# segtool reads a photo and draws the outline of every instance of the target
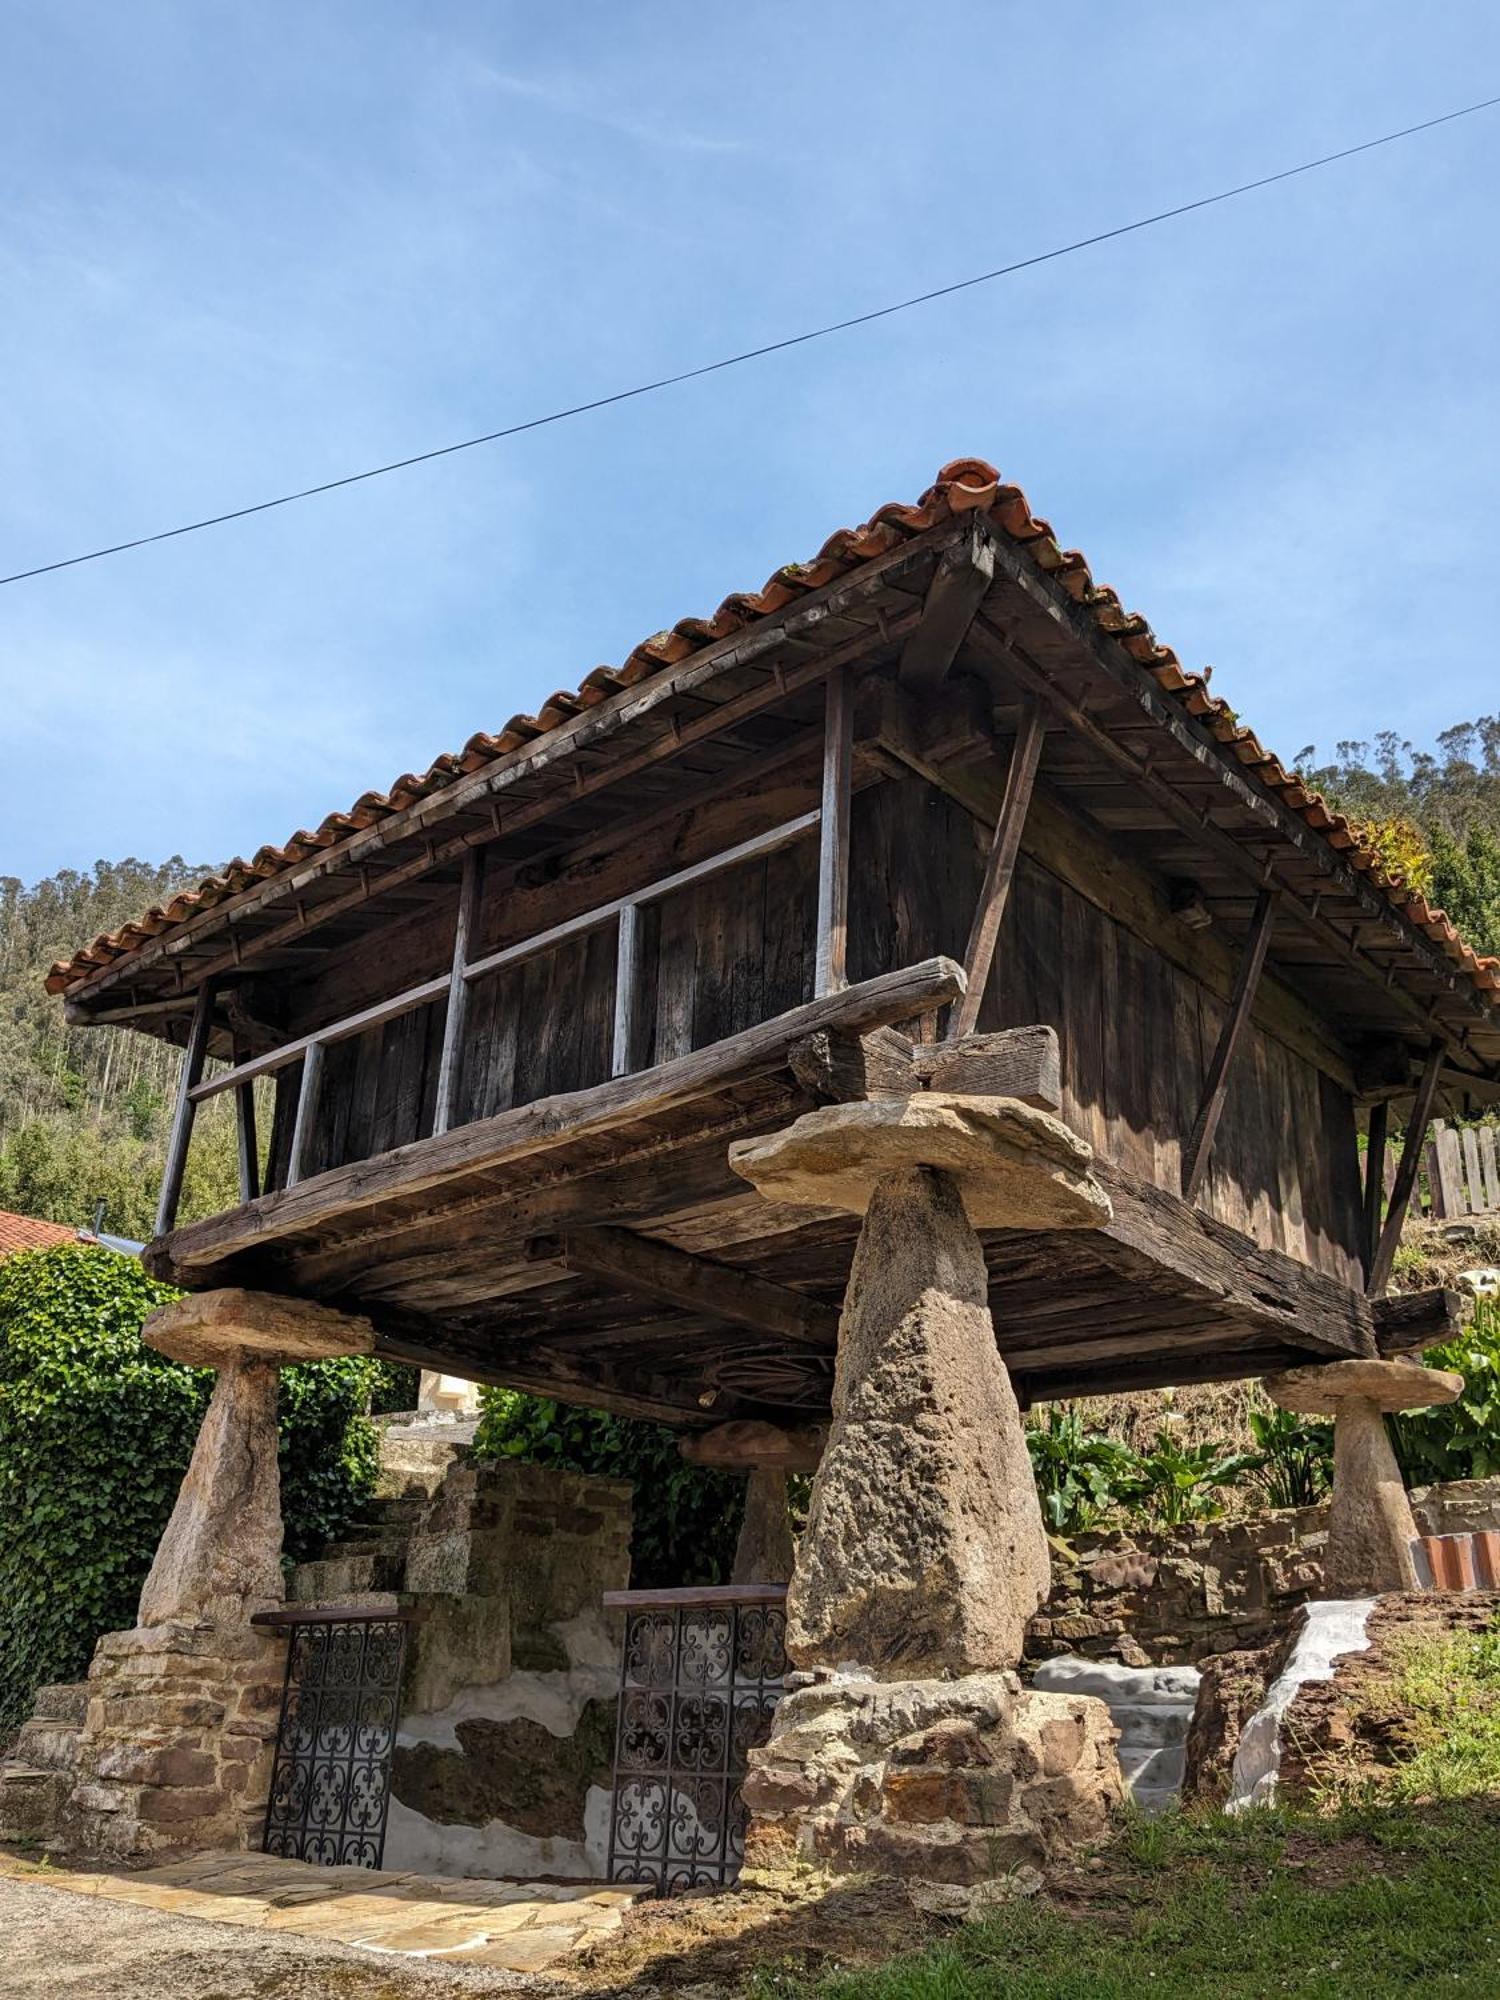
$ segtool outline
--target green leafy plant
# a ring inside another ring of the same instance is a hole
[[[635,1491],[631,1581],[637,1587],[709,1584],[727,1580],[744,1509],[743,1476],[690,1466],[680,1455],[677,1436],[669,1427],[569,1406],[518,1392],[490,1388],[481,1391],[482,1417],[473,1443],[476,1458],[509,1458],[627,1480]]]
[[[177,1295],[148,1278],[136,1262],[98,1247],[67,1245],[11,1257],[0,1264],[0,1735],[25,1718],[36,1685],[81,1676],[99,1633],[131,1624],[138,1594],[187,1465],[214,1377],[166,1360],[140,1339],[145,1316]],[[287,1560],[297,1559],[339,1533],[373,1486],[376,1438],[366,1416],[371,1366],[354,1357],[301,1365],[282,1374],[280,1458]]]
[[[1046,1525],[1054,1533],[1065,1536],[1089,1531],[1119,1505],[1122,1489],[1136,1473],[1137,1460],[1127,1445],[1100,1432],[1088,1429],[1077,1412],[1055,1405],[1048,1408],[1045,1423],[1027,1423],[1026,1443]]]
[[[1257,1449],[1250,1470],[1274,1508],[1301,1508],[1314,1506],[1329,1493],[1332,1479],[1333,1429],[1331,1422],[1302,1418],[1274,1405],[1248,1411],[1248,1426]]]
[[[1425,1358],[1429,1366],[1460,1373],[1466,1386],[1454,1404],[1406,1412],[1388,1420],[1397,1457],[1408,1485],[1489,1477],[1500,1471],[1500,1299],[1477,1299],[1472,1321],[1457,1339],[1428,1351]]]
[[[1183,1446],[1168,1427],[1157,1430],[1149,1451],[1136,1455],[1134,1466],[1121,1487],[1121,1498],[1133,1511],[1142,1513],[1163,1527],[1174,1527],[1192,1521],[1216,1518],[1223,1513],[1221,1490],[1243,1479],[1255,1466],[1256,1454],[1231,1451],[1222,1439]]]

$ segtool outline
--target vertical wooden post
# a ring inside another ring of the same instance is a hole
[[[627,1075],[632,1067],[634,1032],[639,906],[628,902],[619,910],[611,1062],[611,1077]]]
[[[470,847],[464,858],[456,918],[453,952],[433,1124],[433,1137],[449,1131],[456,1107],[458,1087],[461,1076],[469,984],[465,975],[473,940],[477,934],[482,881],[483,851]]]
[[[289,1188],[297,1184],[304,1176],[307,1150],[316,1109],[324,1050],[322,1042],[312,1042],[304,1057],[285,1184]]]
[[[1034,700],[1026,701],[1008,765],[1004,791],[965,953],[966,991],[951,1014],[946,1037],[955,1041],[973,1032],[981,1010],[1018,857],[1021,838],[1045,739],[1045,723],[1040,705]]]
[[[1218,1123],[1222,1114],[1233,1059],[1248,1027],[1267,952],[1275,909],[1275,896],[1269,889],[1263,889],[1257,899],[1245,953],[1238,970],[1229,1010],[1223,1024],[1206,1079],[1203,1097],[1182,1160],[1182,1192],[1184,1200],[1194,1201],[1206,1175]]]
[[[191,1093],[202,1079],[212,1019],[216,982],[208,978],[199,989],[182,1066],[177,1097],[168,1142],[155,1225],[156,1237],[167,1235],[174,1226],[180,1198],[196,1106]]]
[[[239,1193],[242,1204],[256,1199],[260,1191],[259,1162],[253,1080],[235,1086],[237,1154]],[[233,1050],[234,1061],[240,1060],[244,1052],[237,1043]]]
[[[1372,1269],[1381,1226],[1384,1172],[1388,1127],[1389,1106],[1387,1100],[1381,1099],[1371,1106],[1363,1194],[1363,1223],[1362,1260],[1367,1280]]]
[[[826,684],[821,818],[819,832],[819,860],[814,997],[818,999],[847,985],[847,928],[853,720],[852,682],[847,667],[832,670]]]
[[[1446,1048],[1441,1041],[1434,1043],[1417,1089],[1384,1222],[1365,1287],[1370,1298],[1382,1295],[1387,1284],[1417,1176],[1428,1126],[1436,1100]]]

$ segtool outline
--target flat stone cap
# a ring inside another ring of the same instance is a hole
[[[142,1331],[147,1343],[170,1358],[193,1366],[222,1367],[235,1360],[255,1359],[282,1364],[374,1351],[374,1329],[369,1321],[308,1300],[284,1298],[236,1287],[192,1293],[150,1315]]]
[[[864,1214],[876,1183],[894,1174],[925,1166],[947,1172],[956,1181],[971,1225],[976,1228],[1074,1229],[1103,1226],[1113,1215],[1107,1194],[1089,1176],[1093,1149],[1058,1119],[1012,1098],[927,1092],[910,1096],[835,1104],[806,1113],[780,1133],[731,1143],[728,1163],[770,1200]]]
[[[1303,1414],[1336,1414],[1342,1403],[1363,1402],[1388,1412],[1453,1403],[1462,1391],[1465,1378],[1453,1373],[1429,1368],[1407,1359],[1353,1359],[1296,1368],[1266,1379],[1262,1387],[1273,1402],[1290,1411]]]
[[[731,1420],[700,1433],[686,1435],[678,1441],[682,1458],[696,1465],[745,1470],[768,1469],[803,1472],[816,1470],[826,1439],[826,1428],[816,1425],[785,1427],[759,1420]]]

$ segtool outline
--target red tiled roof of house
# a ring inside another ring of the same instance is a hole
[[[25,1250],[50,1247],[79,1240],[77,1231],[51,1222],[0,1209],[0,1258]]]
[[[282,847],[263,846],[249,862],[237,859],[222,871],[50,968],[47,990],[59,993],[91,977],[151,939],[267,878],[274,877],[555,730],[583,710],[753,623],[913,537],[961,513],[977,511],[1020,547],[1144,667],[1168,694],[1426,935],[1484,996],[1500,995],[1500,958],[1478,956],[1445,916],[1386,866],[1357,826],[1304,786],[1208,686],[1207,678],[1186,670],[1140,614],[1127,612],[1112,587],[1096,584],[1083,555],[1061,548],[1048,521],[1034,515],[1024,493],[981,458],[948,463],[915,505],[887,503],[860,527],[836,531],[811,561],[785,565],[757,592],[731,594],[709,618],[688,618],[638,644],[619,668],[597,666],[573,693],[555,692],[535,715],[515,715],[496,736],[480,731],[458,753],[441,756],[421,774],[404,773],[386,792],[366,792],[347,812],[330,814],[315,831],[299,830]]]

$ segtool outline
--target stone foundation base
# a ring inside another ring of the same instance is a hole
[[[867,1872],[970,1886],[1050,1862],[1097,1839],[1123,1795],[1112,1724],[1105,1703],[1093,1697],[1023,1691],[1014,1673],[997,1672],[944,1681],[882,1682],[834,1678],[795,1689],[782,1698],[768,1744],[752,1752],[743,1795],[751,1815],[745,1853],[747,1869],[775,1870],[799,1859],[840,1872]]]
[[[33,1790],[39,1819],[27,1832],[54,1847],[108,1859],[127,1860],[209,1849],[258,1847],[270,1778],[285,1662],[285,1640],[247,1627],[176,1622],[104,1635],[97,1644],[87,1683],[87,1705],[71,1751],[72,1770],[54,1769]]]

